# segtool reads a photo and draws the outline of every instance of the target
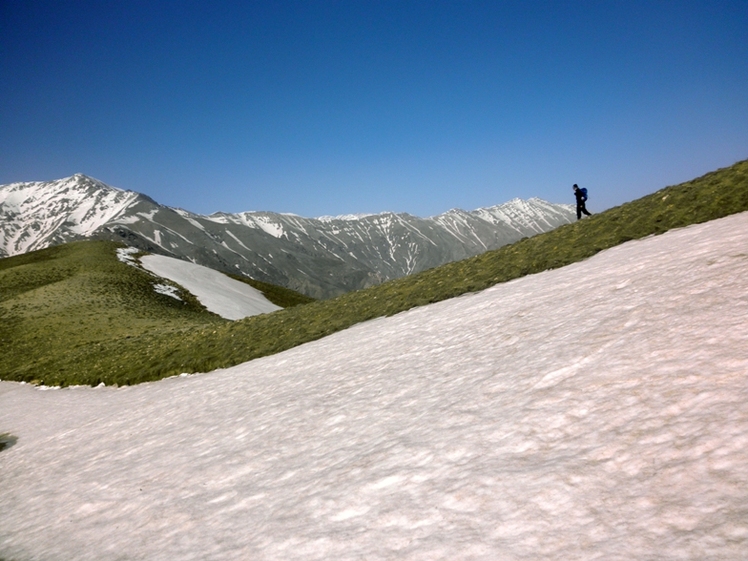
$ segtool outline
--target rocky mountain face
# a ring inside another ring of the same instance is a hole
[[[82,174],[55,181],[18,183],[0,186],[0,258],[80,239],[104,239],[120,241],[146,251],[187,260],[222,271],[245,275],[263,281],[288,287],[317,298],[327,298],[472,256],[557,227],[574,220],[574,208],[570,205],[548,203],[540,199],[514,200],[501,205],[468,212],[456,209],[434,217],[421,218],[406,214],[385,213],[373,215],[313,218],[268,212],[218,213],[207,216],[161,205],[144,195],[114,188]]]

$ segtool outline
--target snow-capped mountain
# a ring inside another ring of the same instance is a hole
[[[94,179],[81,175],[76,175],[58,181],[18,183],[0,186],[0,216],[2,223],[0,234],[0,257],[19,254],[90,236],[109,221],[116,218],[138,200],[139,194],[110,187]]]
[[[214,269],[242,274],[322,298],[365,287],[461,259],[549,230],[573,220],[574,210],[571,205],[553,204],[536,198],[525,200],[516,199],[501,205],[468,212],[456,209],[434,217],[422,218],[403,213],[311,218],[269,212],[217,213],[207,216],[161,205],[144,195],[111,187],[95,179],[80,174],[50,182],[16,183],[0,186],[0,258],[75,240],[91,238],[118,240],[147,251],[188,260]]]

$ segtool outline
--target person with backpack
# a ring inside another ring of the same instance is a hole
[[[577,184],[573,184],[573,190],[575,195],[576,201],[576,206],[577,220],[581,219],[583,213],[584,214],[590,217],[591,213],[586,209],[585,203],[587,199],[587,188],[579,188]]]

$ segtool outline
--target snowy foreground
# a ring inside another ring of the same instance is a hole
[[[16,560],[180,560],[579,559],[748,559],[748,212],[620,246],[579,264],[514,281],[479,293],[376,320],[284,353],[221,371],[123,388],[75,388],[49,391],[14,383],[0,383],[0,432],[15,435],[18,443],[0,452],[0,558]]]

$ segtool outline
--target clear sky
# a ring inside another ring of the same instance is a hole
[[[590,189],[589,209],[596,212],[748,157],[748,1],[708,1],[373,1],[69,1],[0,0],[0,182],[51,180],[83,172],[116,187],[144,192],[159,202],[197,212],[266,210],[314,216],[394,210],[427,217],[457,207],[468,210],[535,196],[554,202],[573,202],[572,183]]]

